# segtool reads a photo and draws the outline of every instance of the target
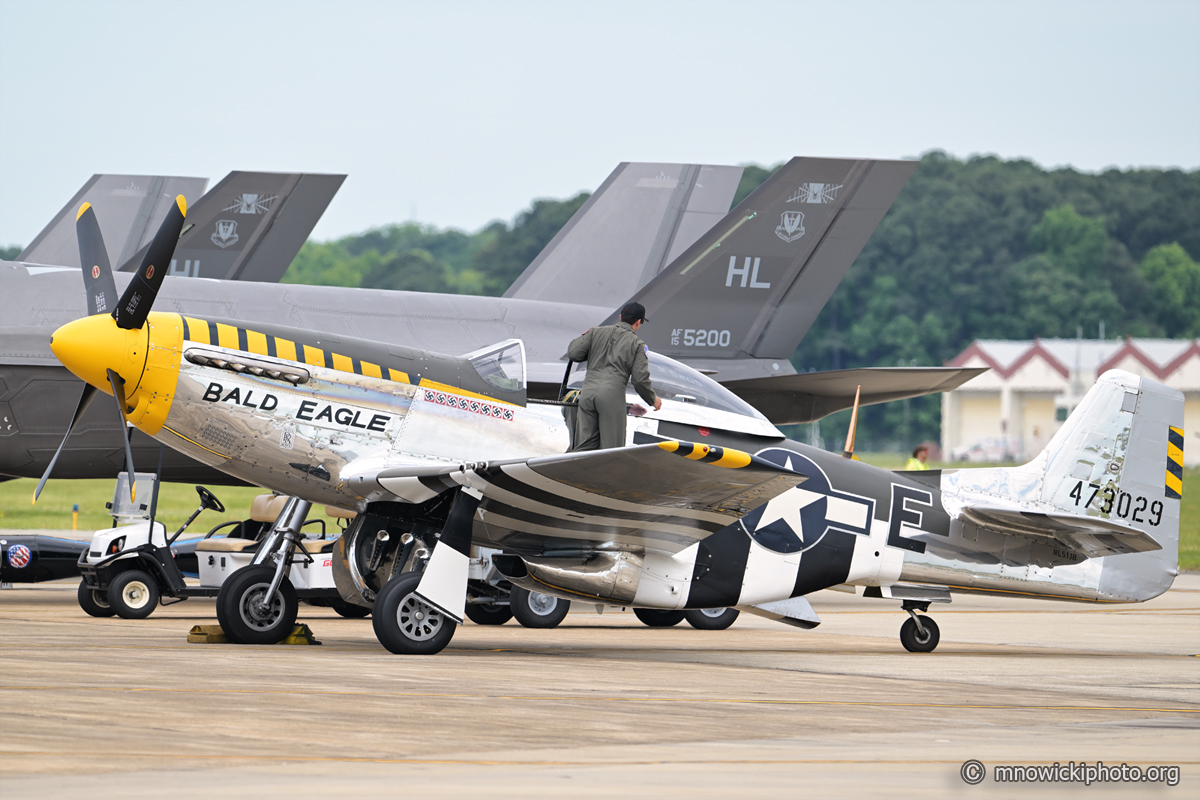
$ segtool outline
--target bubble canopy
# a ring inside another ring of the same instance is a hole
[[[752,406],[715,381],[694,369],[663,355],[649,352],[651,382],[656,393],[663,401],[673,401],[687,405],[746,416],[770,424],[764,415]],[[586,372],[586,363],[575,365],[568,385],[569,389],[581,389]],[[627,388],[627,394],[637,397],[631,383]]]

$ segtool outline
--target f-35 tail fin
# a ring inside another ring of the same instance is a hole
[[[209,179],[192,177],[96,174],[92,176],[51,221],[17,257],[15,261],[81,268],[76,233],[76,215],[83,203],[90,203],[110,250],[109,255],[113,263],[122,264],[149,243],[174,203],[174,198],[181,194],[189,198],[201,196]]]
[[[686,360],[788,359],[918,164],[914,161],[793,158],[631,298],[644,304],[651,324],[638,333],[655,351]]]
[[[505,297],[617,307],[654,277],[728,213],[743,171],[742,167],[654,163],[621,163],[557,234],[506,292]]]
[[[189,205],[186,225],[177,245],[169,271],[171,275],[265,282],[278,282],[346,177],[341,175],[249,172],[233,171],[197,201]],[[144,246],[128,257],[115,260],[124,272],[136,271],[144,252]]]

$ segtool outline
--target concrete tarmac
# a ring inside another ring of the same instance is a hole
[[[904,617],[895,602],[824,591],[810,598],[824,624],[808,632],[746,615],[725,632],[646,628],[630,613],[573,612],[557,630],[465,625],[439,657],[400,657],[387,654],[374,638],[370,620],[343,620],[324,608],[300,608],[322,646],[188,645],[185,635],[193,624],[216,624],[213,600],[194,600],[158,609],[149,620],[92,619],[77,608],[74,582],[26,586],[0,592],[0,798],[317,798],[346,797],[697,798],[877,796],[906,797],[1196,797],[1200,779],[1200,575],[1184,575],[1166,595],[1143,605],[1107,606],[957,596],[952,604],[932,607],[943,637],[935,654],[908,654],[896,638]],[[1007,784],[994,781],[993,766],[1071,763],[1181,767],[1179,783]],[[968,786],[959,770],[971,758],[987,767],[983,783]]]

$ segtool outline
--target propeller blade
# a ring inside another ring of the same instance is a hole
[[[73,418],[62,441],[37,486],[34,493],[32,503],[36,503],[53,470],[58,458],[75,426],[94,398],[97,390],[89,384],[84,384],[84,388]]]
[[[128,431],[124,429],[126,421],[126,413],[127,404],[124,389],[125,380],[112,369],[108,369],[107,373],[118,407],[122,422],[126,459],[126,465],[129,481],[131,497],[131,502],[135,501],[136,495],[135,474]]]
[[[138,329],[142,327],[156,297],[166,273],[183,227],[186,210],[186,199],[179,194],[147,250],[137,271],[112,313],[119,327],[125,329]]]
[[[87,298],[89,315],[111,312],[118,297],[106,248],[95,212],[91,205],[84,202],[77,215],[77,236]]]

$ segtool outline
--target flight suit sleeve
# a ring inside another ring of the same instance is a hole
[[[567,353],[570,360],[576,362],[587,362],[592,340],[592,329],[589,330],[572,341],[569,346]]]
[[[640,339],[635,337],[634,341],[635,345],[631,375],[633,385],[638,394],[649,404],[653,405],[657,397],[653,389],[650,377],[649,364],[646,345]]]

